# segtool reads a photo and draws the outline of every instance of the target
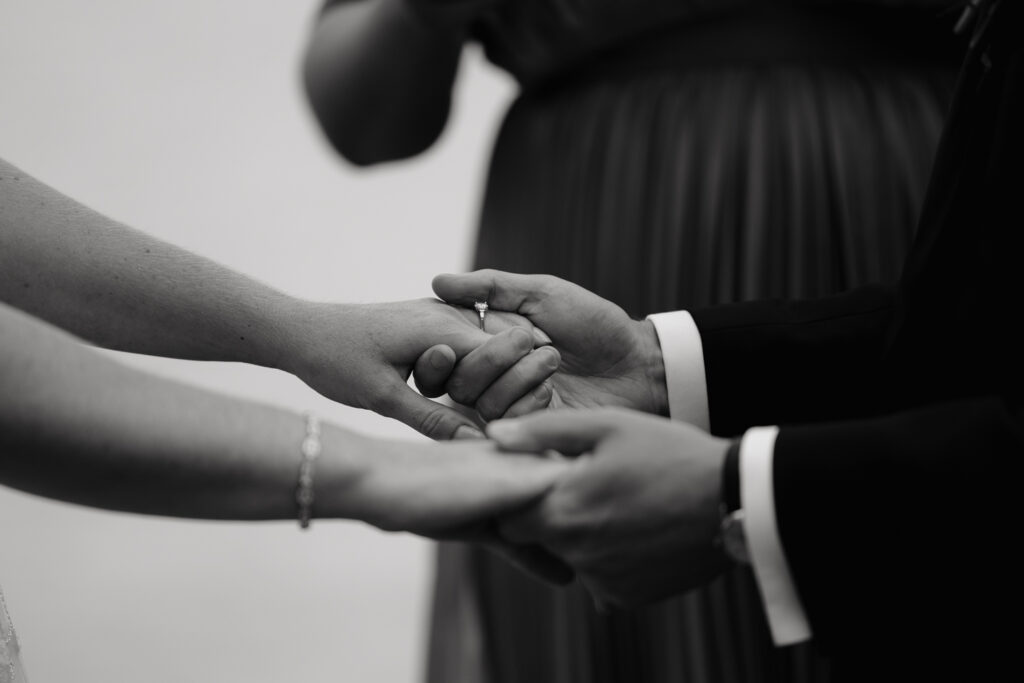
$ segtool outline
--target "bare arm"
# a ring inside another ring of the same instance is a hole
[[[113,349],[187,359],[237,361],[272,367],[277,365],[286,315],[298,307],[298,301],[251,278],[110,219],[65,196],[0,159],[0,300],[48,321],[98,345]]]
[[[15,488],[84,505],[150,514],[213,519],[293,519],[296,513],[295,492],[304,422],[300,416],[283,410],[206,391],[130,368],[84,345],[69,334],[0,303],[0,482]],[[323,452],[315,466],[316,516],[361,519],[387,529],[403,529],[434,535],[450,533],[508,507],[521,504],[544,491],[560,468],[556,463],[497,455],[486,442],[451,444],[403,444],[368,439],[330,425],[323,426]]]
[[[393,417],[434,438],[450,438],[461,425],[472,426],[470,419],[411,390],[406,382],[417,361],[427,358],[449,369],[456,360],[485,344],[488,356],[498,367],[509,367],[531,352],[532,338],[525,330],[511,330],[493,337],[478,330],[474,315],[429,300],[369,305],[318,303],[300,300],[204,258],[154,238],[88,209],[0,160],[0,301],[32,314],[89,341],[112,349],[187,359],[243,362],[290,371],[330,399]],[[509,324],[530,324],[509,318]]]
[[[451,93],[468,24],[476,11],[495,2],[491,0],[472,0],[447,4],[459,6],[458,12],[445,8],[442,0],[357,0],[337,4],[324,11],[314,28],[305,58],[304,71],[307,93],[314,112],[331,144],[350,162],[365,165],[413,156],[428,148],[441,133],[448,117]]]

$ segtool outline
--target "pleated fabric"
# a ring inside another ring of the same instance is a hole
[[[766,297],[818,297],[866,283],[894,281],[910,244],[955,76],[954,66],[823,63],[710,64],[691,68],[652,68],[579,78],[525,91],[508,113],[496,145],[481,216],[476,265],[517,272],[554,274],[578,283],[623,306],[632,315]],[[827,663],[806,646],[774,648],[750,571],[738,568],[707,587],[641,610],[598,614],[582,588],[548,588],[481,550],[445,544],[435,601],[429,680],[433,683],[687,683],[823,682],[830,679]]]
[[[477,266],[550,273],[572,280],[622,305],[632,315],[769,296],[819,296],[861,284],[895,279],[911,239],[952,84],[951,72],[884,69],[737,66],[618,79],[519,98],[508,114],[495,149],[478,238]]]

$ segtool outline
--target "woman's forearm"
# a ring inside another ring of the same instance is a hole
[[[299,414],[207,391],[131,368],[84,345],[69,335],[24,313],[0,304],[0,483],[48,497],[96,507],[151,514],[212,519],[288,519],[296,515],[295,489],[306,423]],[[322,436],[324,451],[316,465],[317,515],[332,517],[366,517],[351,489],[360,481],[373,450],[373,441],[325,424]]]
[[[190,359],[237,361],[276,367],[281,353],[280,340],[298,303],[277,290],[192,253],[125,226],[79,204],[0,159],[0,300],[63,328],[84,339],[112,349]]]
[[[0,303],[0,483],[39,495],[99,508],[175,517],[246,520],[294,519],[299,511],[296,496],[306,420],[296,413],[196,388],[125,366],[57,328]],[[313,517],[359,519],[388,530],[405,530],[432,536],[473,533],[485,519],[536,500],[564,470],[564,463],[501,453],[483,440],[441,444],[389,442],[363,437],[326,423],[320,429],[322,451],[313,466]]]
[[[306,54],[304,68],[306,89],[313,110],[330,143],[349,161],[362,165],[412,156],[429,147],[443,130],[449,112],[451,91],[457,69],[466,27],[457,22],[443,23],[426,23],[409,4],[410,0],[361,0],[337,4],[325,11],[314,28]]]
[[[415,365],[429,362],[438,369],[486,344],[495,364],[510,369],[530,351],[531,335],[493,336],[480,331],[472,311],[459,310],[428,300],[357,306],[299,300],[218,264],[103,217],[0,160],[0,301],[55,325],[80,338],[111,349],[185,359],[240,362],[280,369],[294,374],[328,398],[398,419],[433,438],[451,439],[460,426],[472,427],[472,422],[451,408],[423,398],[406,383]],[[532,363],[525,381],[543,382],[545,369]],[[498,315],[492,317],[491,332],[497,332]]]

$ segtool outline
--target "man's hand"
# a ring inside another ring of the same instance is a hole
[[[471,355],[477,368],[487,367],[487,373],[503,373],[513,368],[523,386],[537,387],[557,368],[557,362],[548,362],[553,351],[544,351],[537,359],[533,346],[547,340],[523,317],[497,312],[488,316],[488,333],[480,330],[476,312],[449,306],[435,300],[425,299],[407,302],[359,305],[311,303],[295,307],[284,330],[278,366],[290,372],[327,397],[350,406],[365,408],[399,420],[431,438],[447,440],[456,436],[482,436],[472,420],[450,407],[423,397],[407,385],[413,369],[446,379],[458,359]]]
[[[620,410],[548,412],[489,424],[488,433],[502,448],[540,453],[552,449],[567,455],[578,455],[544,498],[529,508],[505,515],[499,527],[503,536],[512,542],[541,544],[572,567],[599,605],[632,606],[664,598],[710,581],[729,564],[714,542],[718,531],[723,461],[729,442],[709,435],[689,425]]]
[[[487,301],[491,312],[506,311],[517,313],[547,334],[561,358],[561,365],[550,380],[551,392],[535,388],[536,373],[506,373],[492,381],[472,358],[464,359],[448,377],[445,386],[450,397],[459,403],[475,407],[484,419],[521,415],[546,406],[578,408],[608,406],[624,407],[658,415],[667,415],[667,393],[660,347],[652,322],[632,320],[621,308],[576,285],[552,276],[511,274],[492,270],[483,270],[461,275],[440,275],[432,281],[435,293],[448,303],[471,307],[475,301]]]

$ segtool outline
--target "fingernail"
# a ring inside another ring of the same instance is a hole
[[[526,353],[532,349],[531,336],[524,328],[516,327],[509,331],[509,334],[514,336],[513,340],[515,343],[517,350],[522,353]]]
[[[447,368],[450,364],[443,353],[435,349],[430,355],[428,360],[431,366],[435,369],[439,370]]]
[[[552,340],[544,331],[537,327],[534,327],[533,330],[534,341],[537,346],[544,346],[552,344]]]
[[[537,401],[542,402],[547,401],[550,397],[550,387],[545,383],[535,388],[532,393],[533,396]]]
[[[458,427],[452,437],[454,440],[475,439],[485,439],[486,437],[484,433],[477,429],[468,425],[463,425]]]

